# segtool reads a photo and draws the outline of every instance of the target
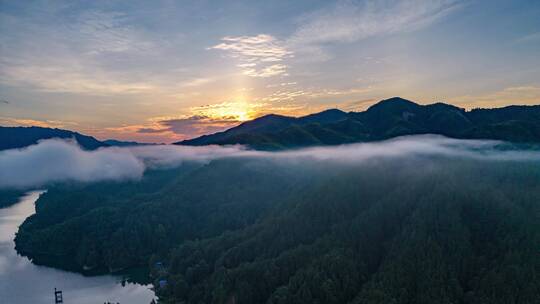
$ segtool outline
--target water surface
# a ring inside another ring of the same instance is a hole
[[[154,295],[149,286],[145,286],[131,283],[121,284],[123,278],[110,275],[89,277],[79,274],[32,264],[27,258],[19,256],[14,249],[15,245],[13,240],[20,224],[29,216],[35,212],[35,203],[42,191],[35,191],[27,194],[16,204],[8,208],[0,209],[0,302],[8,304],[49,304],[54,303],[54,287],[63,290],[64,304],[99,304],[107,301],[124,304],[149,304]]]

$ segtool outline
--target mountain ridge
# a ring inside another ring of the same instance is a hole
[[[409,100],[398,97],[393,97],[381,101],[360,112],[346,112],[336,109],[331,109],[301,117],[293,117],[271,114],[246,122],[224,131],[174,143],[180,145],[202,145],[215,144],[219,145],[242,144],[255,149],[273,150],[307,146],[341,144],[357,142],[382,140],[404,135],[425,134],[430,133],[464,139],[491,139],[518,142],[540,142],[540,105],[526,106],[513,105],[500,108],[487,109],[481,108],[469,110],[441,102],[425,105],[421,105]]]
[[[85,150],[95,150],[102,147],[125,147],[147,145],[155,145],[158,143],[142,143],[134,141],[122,141],[113,139],[99,140],[91,136],[79,133],[74,131],[56,128],[39,127],[35,126],[22,127],[10,127],[0,126],[0,151],[10,149],[18,149],[39,143],[37,141],[55,138],[60,139],[73,139]]]
[[[267,150],[276,150],[321,145],[331,145],[382,140],[404,135],[427,134],[437,134],[460,139],[489,139],[516,142],[525,142],[540,143],[540,105],[512,105],[493,109],[479,108],[468,110],[441,102],[423,105],[398,97],[393,97],[379,102],[360,112],[345,112],[338,109],[330,109],[300,117],[296,117],[274,114],[268,114],[240,124],[227,130],[177,142],[172,144],[197,146],[214,144],[219,145],[242,144],[254,149]],[[39,127],[0,127],[0,150],[20,148],[35,144],[40,140],[54,138],[73,138],[84,150],[94,150],[101,147],[142,145],[141,143],[120,141],[110,139],[101,141],[91,136],[68,130]]]
[[[8,127],[0,126],[0,151],[2,150],[22,148],[36,144],[40,140],[55,138],[66,139],[74,139],[84,150],[94,150],[103,147],[108,147],[109,145],[93,137],[76,132],[57,128],[47,128],[34,126],[26,127]]]

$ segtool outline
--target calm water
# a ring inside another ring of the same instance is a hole
[[[27,217],[35,212],[34,204],[41,192],[31,192],[19,200],[20,202],[8,208],[0,209],[0,302],[8,304],[49,304],[54,303],[54,287],[63,290],[64,304],[100,304],[107,301],[124,304],[149,304],[154,295],[149,286],[127,283],[124,288],[121,284],[121,278],[108,275],[104,276],[88,277],[78,274],[32,264],[28,259],[17,255],[13,239],[18,227]]]

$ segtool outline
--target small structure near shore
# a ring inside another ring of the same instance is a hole
[[[61,290],[57,290],[56,287],[54,291],[55,297],[55,304],[64,303],[63,300],[63,295]]]

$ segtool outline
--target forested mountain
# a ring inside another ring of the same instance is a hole
[[[512,106],[494,109],[476,109],[469,111],[443,103],[420,105],[404,99],[396,97],[379,102],[363,112],[353,112],[345,113],[338,110],[330,110],[298,118],[275,115],[267,115],[222,132],[176,143],[184,145],[229,144],[244,144],[253,148],[270,150],[319,145],[328,145],[381,140],[405,135],[433,133],[457,138],[474,139],[493,139],[517,142],[540,142],[540,106]]]
[[[36,202],[36,213],[25,221],[16,237],[17,250],[37,263],[82,269],[113,271],[128,267],[149,265],[161,303],[349,303],[537,303],[540,298],[540,164],[537,159],[515,161],[502,158],[477,158],[443,155],[384,158],[364,162],[336,161],[319,161],[313,158],[285,159],[250,157],[215,160],[209,163],[185,163],[177,169],[148,171],[140,182],[58,185],[53,187]]]
[[[255,149],[274,150],[321,145],[329,145],[382,140],[404,135],[425,134],[438,134],[456,138],[471,139],[493,139],[517,142],[540,142],[540,106],[512,106],[494,109],[476,109],[469,111],[450,105],[442,103],[427,105],[420,105],[404,99],[396,97],[379,102],[363,112],[352,112],[346,113],[337,109],[333,109],[297,118],[271,114],[243,123],[228,130],[176,143],[181,145],[242,144]],[[66,130],[37,127],[0,127],[0,150],[25,147],[34,144],[39,140],[53,138],[74,138],[84,149],[91,150],[106,146],[132,146],[141,145],[140,143],[114,140],[99,141],[92,137]]]
[[[18,202],[19,198],[24,194],[24,191],[19,190],[7,189],[0,189],[0,209],[3,208],[8,207]]]
[[[176,144],[197,145],[222,144],[241,143],[235,142],[235,138],[243,138],[247,136],[251,136],[255,137],[260,135],[271,134],[283,131],[293,126],[301,126],[316,123],[331,123],[340,121],[347,118],[346,113],[336,109],[330,109],[322,112],[297,118],[273,114],[266,115],[251,121],[245,122],[226,131],[208,135],[204,135],[194,139],[182,141]]]
[[[36,144],[40,140],[53,138],[70,139],[74,139],[83,149],[90,150],[94,150],[100,147],[110,146],[107,144],[99,141],[93,137],[80,134],[76,132],[54,128],[32,127],[0,127],[0,150],[20,148]]]

